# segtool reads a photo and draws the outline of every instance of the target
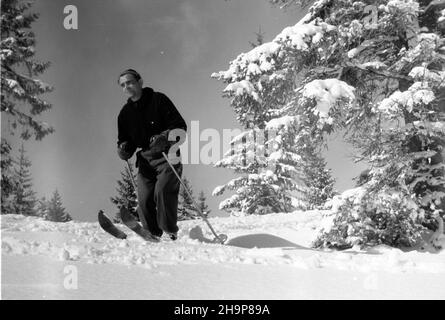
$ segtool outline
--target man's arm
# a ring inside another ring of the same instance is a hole
[[[118,117],[118,135],[117,148],[117,152],[119,156],[122,160],[127,160],[132,157],[132,156],[136,150],[136,148],[132,143],[130,138],[127,132],[126,124],[121,114],[121,112]]]
[[[161,93],[157,93],[159,97],[160,112],[162,124],[162,131],[161,133],[151,137],[150,141],[150,145],[151,149],[154,145],[160,144],[161,146],[165,145],[169,138],[169,134],[171,130],[178,129],[182,130],[179,135],[181,137],[186,134],[187,128],[186,122],[180,114],[177,109],[173,103],[165,94]],[[178,136],[175,137],[178,138]]]
[[[185,121],[178,111],[173,103],[166,95],[162,93],[157,93],[160,94],[160,103],[162,115],[162,119],[164,130],[181,129],[187,132],[187,126]]]
[[[164,151],[166,152],[174,143],[185,140],[185,136],[187,128],[186,122],[182,117],[173,103],[165,94],[161,93],[156,93],[160,95],[159,97],[159,111],[161,116],[162,126],[163,131],[159,134],[152,136],[150,140],[150,149],[149,154],[157,156]],[[173,129],[174,131],[176,142],[169,140],[174,137],[168,136]]]

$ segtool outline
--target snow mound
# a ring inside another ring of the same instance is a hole
[[[268,234],[252,234],[250,235],[240,236],[232,239],[226,243],[229,245],[244,248],[269,248],[284,247],[304,248],[300,246],[283,238]]]

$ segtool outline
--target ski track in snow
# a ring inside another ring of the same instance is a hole
[[[90,265],[118,265],[148,270],[162,275],[164,269],[170,266],[187,266],[201,268],[222,266],[232,268],[244,268],[249,266],[274,270],[284,267],[299,271],[323,270],[342,274],[355,273],[366,275],[373,273],[423,275],[445,278],[445,250],[438,253],[421,252],[417,250],[405,251],[385,246],[380,246],[365,250],[355,248],[343,251],[325,250],[314,250],[310,246],[318,233],[324,216],[322,211],[301,212],[273,214],[261,216],[231,217],[217,217],[209,219],[217,232],[227,234],[229,238],[225,245],[209,243],[213,236],[203,221],[197,220],[179,222],[180,230],[176,241],[164,239],[159,243],[146,242],[123,226],[118,226],[128,234],[127,240],[116,239],[104,232],[97,223],[81,222],[55,223],[42,220],[38,218],[13,215],[1,215],[2,251],[2,259],[7,262],[9,257],[18,256],[22,257],[33,256],[44,258],[51,264],[58,261]]]

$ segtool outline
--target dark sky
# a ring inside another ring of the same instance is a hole
[[[227,69],[230,61],[238,55],[251,49],[249,41],[254,42],[259,26],[264,33],[266,42],[272,40],[284,27],[295,24],[305,13],[296,9],[284,12],[271,6],[267,0],[196,0],[190,1],[148,0],[38,0],[32,10],[41,14],[39,20],[33,25],[37,38],[37,57],[53,64],[40,78],[55,87],[54,91],[45,97],[54,107],[40,118],[52,124],[57,131],[40,142],[27,141],[24,146],[33,165],[32,170],[34,186],[38,196],[50,198],[57,187],[67,210],[75,220],[94,221],[99,209],[104,209],[112,215],[117,211],[108,199],[115,194],[116,183],[125,164],[116,154],[116,117],[126,98],[116,83],[118,72],[129,67],[139,70],[146,85],[168,94],[190,126],[191,121],[199,121],[200,131],[210,127],[218,130],[238,128],[235,117],[229,106],[229,100],[221,97],[221,92],[225,85],[209,76],[214,72]],[[234,176],[230,170],[215,168],[211,166],[189,164],[184,167],[184,175],[189,178],[196,194],[201,190],[206,193],[210,208],[218,216],[218,205],[226,196],[212,197],[211,191]],[[335,137],[326,156],[337,180],[337,187],[341,190],[352,186],[351,178],[361,170],[348,159],[348,148]],[[76,5],[79,15],[78,30],[65,30],[63,8],[68,5]],[[7,135],[7,119],[2,117],[2,134]],[[20,141],[14,138],[14,151],[18,150]]]

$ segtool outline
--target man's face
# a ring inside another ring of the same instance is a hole
[[[136,80],[136,78],[131,74],[125,74],[119,78],[119,84],[122,88],[125,94],[129,96],[130,98],[139,97],[142,91],[142,80]]]

